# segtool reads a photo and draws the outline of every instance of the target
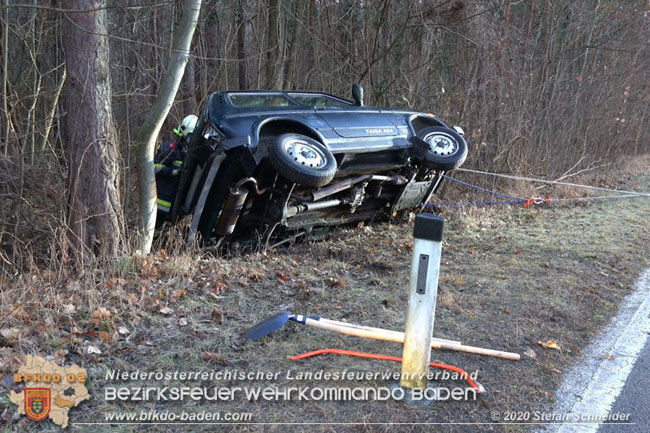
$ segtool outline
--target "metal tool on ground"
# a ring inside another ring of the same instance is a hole
[[[295,314],[288,312],[283,312],[269,317],[255,325],[246,331],[244,337],[254,341],[280,328],[286,323],[290,321],[321,329],[348,335],[356,336],[378,340],[403,343],[404,333],[402,332],[354,324],[322,318],[318,316],[312,316],[308,317],[304,315]],[[443,345],[460,345],[460,341],[436,338],[432,338],[432,347]]]
[[[289,321],[295,322],[325,330],[359,337],[400,343],[404,343],[404,333],[396,331],[359,325],[316,317],[308,317],[287,312],[283,312],[272,316],[260,322],[246,331],[244,337],[251,340],[257,340],[280,328]],[[519,360],[520,356],[514,353],[463,345],[457,341],[432,337],[430,345],[433,349],[450,350],[496,357],[511,360]]]

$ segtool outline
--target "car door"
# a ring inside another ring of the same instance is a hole
[[[398,136],[398,127],[391,121],[390,117],[384,114],[379,110],[375,109],[366,109],[362,107],[353,109],[328,108],[318,110],[318,114],[340,137],[347,138],[375,137],[384,136]]]

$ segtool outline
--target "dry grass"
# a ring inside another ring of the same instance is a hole
[[[324,370],[399,371],[399,364],[328,356],[293,363],[286,358],[291,355],[323,347],[346,348],[400,356],[402,346],[336,335],[290,323],[258,342],[241,342],[240,332],[272,313],[289,311],[393,329],[404,328],[412,223],[386,224],[343,230],[326,242],[299,245],[290,249],[226,258],[193,252],[176,255],[163,251],[147,259],[126,258],[113,266],[72,278],[50,271],[36,271],[2,283],[0,294],[0,328],[18,331],[0,339],[0,375],[0,409],[0,418],[8,431],[57,431],[52,424],[11,418],[16,409],[6,399],[11,377],[25,353],[48,354],[62,364],[79,363],[89,370],[92,400],[71,411],[72,422],[98,421],[103,412],[117,410],[138,411],[144,407],[171,410],[203,408],[252,412],[255,422],[355,422],[363,425],[310,427],[320,431],[401,431],[407,427],[367,425],[378,422],[489,422],[490,411],[549,409],[562,372],[575,360],[594,333],[613,315],[639,272],[649,266],[650,232],[646,221],[650,206],[647,198],[576,205],[496,208],[444,209],[447,224],[434,335],[460,340],[464,343],[519,352],[534,349],[538,358],[513,362],[451,352],[434,351],[432,360],[457,365],[469,371],[479,370],[479,380],[489,391],[476,402],[440,403],[430,408],[408,407],[396,402],[249,402],[242,400],[212,404],[116,404],[102,401],[105,369],[150,370],[238,369],[248,371],[307,371]],[[627,165],[627,174],[610,173],[579,181],[650,190],[649,161]],[[560,341],[563,351],[543,350],[536,342],[552,338]],[[141,431],[136,426],[97,428],[93,431]],[[248,426],[246,431],[284,431],[286,427]],[[494,431],[524,431],[518,426],[493,426]],[[278,381],[276,385],[315,385],[323,383]],[[147,431],[184,431],[177,428],[160,426]],[[101,356],[87,353],[90,344],[102,350]],[[361,382],[363,386],[386,385],[390,382]],[[457,197],[450,187],[447,196]],[[459,425],[456,431],[471,431]],[[243,385],[236,382],[218,384]]]

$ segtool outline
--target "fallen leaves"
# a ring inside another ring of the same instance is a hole
[[[13,351],[8,347],[0,347],[0,371],[11,373],[16,372],[25,361],[25,354],[21,352],[17,353]]]
[[[174,300],[178,300],[184,297],[187,293],[187,291],[183,289],[177,289],[173,291],[172,297]]]
[[[88,354],[95,354],[99,355],[103,353],[102,352],[98,347],[92,345],[88,345],[86,350]]]
[[[73,334],[78,337],[80,337],[95,338],[96,334],[94,328],[90,328],[86,331],[82,331],[77,329],[73,330]]]
[[[22,336],[21,334],[21,330],[17,328],[5,328],[0,330],[0,346],[17,346],[20,341]]]
[[[128,304],[133,305],[137,303],[139,298],[138,297],[138,296],[133,293],[129,293],[127,296],[127,300]]]
[[[215,309],[214,309],[211,314],[211,316],[217,323],[222,324],[223,324],[223,318],[224,320],[223,313]]]
[[[343,287],[344,285],[344,281],[340,279],[334,278],[329,278],[328,281],[330,287]]]
[[[5,339],[10,341],[11,340],[17,340],[20,336],[20,330],[16,328],[6,328],[0,330],[0,336]]]
[[[206,361],[214,361],[227,365],[227,358],[217,353],[209,352],[207,351],[202,353],[202,358]]]
[[[441,304],[446,307],[450,307],[454,306],[456,303],[453,294],[447,291],[443,291],[440,295],[439,299]]]
[[[76,308],[75,305],[71,304],[65,304],[64,303],[63,308],[64,313],[71,315],[75,313],[76,312]]]
[[[106,285],[109,290],[115,290],[119,288],[124,284],[123,280],[117,277],[112,277],[114,278],[110,278],[106,281]]]
[[[154,279],[159,277],[159,270],[153,257],[134,257],[134,261],[140,272],[140,274],[143,278]]]
[[[29,320],[30,316],[24,309],[22,304],[16,305],[15,307],[10,304],[5,307],[1,307],[0,312],[0,317],[7,318],[11,317],[17,320]]]
[[[251,280],[255,282],[260,281],[264,278],[265,274],[262,272],[255,270],[251,269],[247,271],[247,277]]]
[[[528,348],[525,352],[524,350],[524,355],[532,359],[536,359],[537,357],[537,355],[535,351],[530,348]]]
[[[560,350],[561,350],[561,348],[557,340],[550,339],[545,342],[540,340],[539,342],[538,340],[538,344],[547,349]]]
[[[159,312],[164,315],[170,315],[174,313],[174,310],[171,308],[167,306],[163,306],[165,307],[160,308]]]
[[[90,323],[96,326],[100,325],[103,321],[111,319],[111,312],[107,308],[103,307],[99,307],[99,308],[93,311],[89,320]]]

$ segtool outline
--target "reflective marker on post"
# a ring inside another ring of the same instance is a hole
[[[431,214],[420,214],[415,218],[413,253],[411,265],[409,302],[404,344],[400,386],[409,389],[423,389],[427,387],[427,377],[429,367],[434,320],[442,242],[444,219]]]

